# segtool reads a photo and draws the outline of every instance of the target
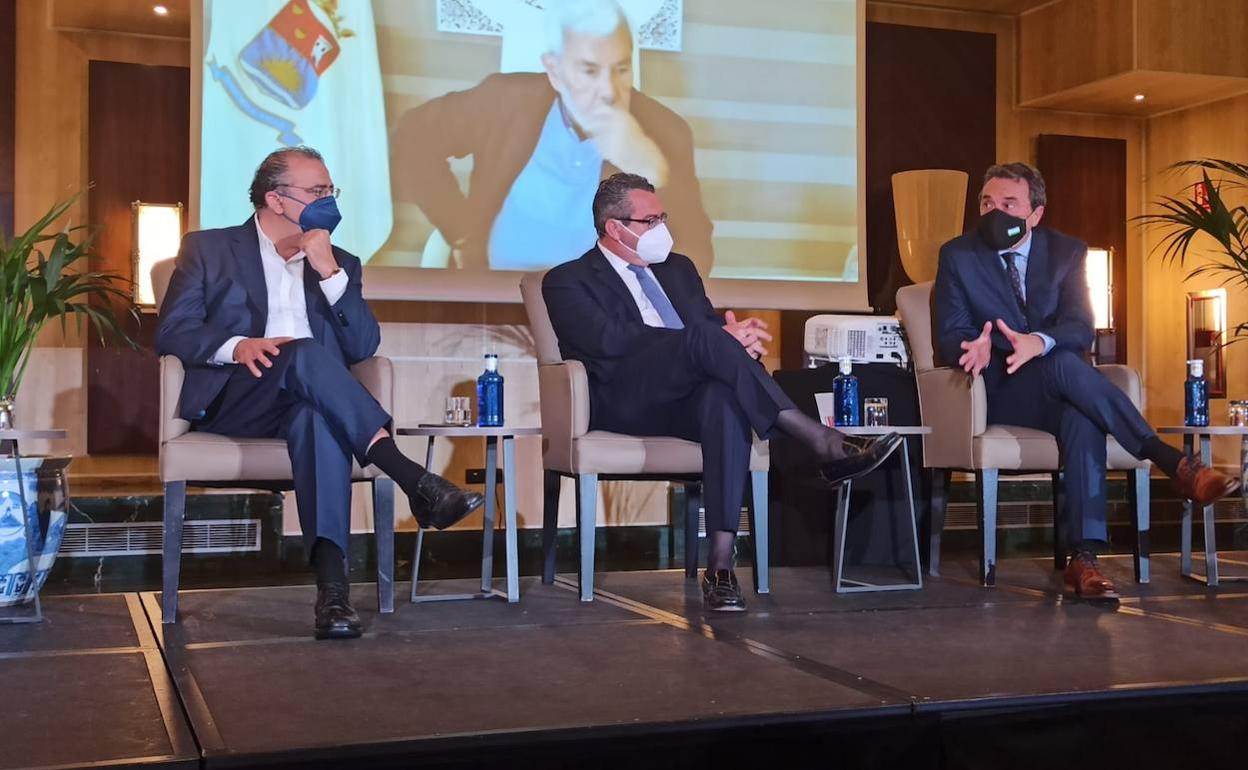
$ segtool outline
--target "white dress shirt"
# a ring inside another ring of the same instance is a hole
[[[644,324],[648,326],[660,328],[667,328],[656,309],[644,293],[637,277],[631,269],[629,263],[616,255],[599,243],[597,247],[624,282],[638,307]],[[644,270],[654,281],[666,298],[666,293],[648,265]]]
[[[261,259],[267,292],[268,312],[264,337],[312,338],[308,316],[304,286],[305,254],[301,250],[288,261],[279,255],[272,240],[264,232],[256,216],[255,221]],[[346,291],[348,279],[344,270],[338,270],[330,278],[319,281],[320,288],[331,306],[339,300]],[[212,357],[211,363],[221,365],[234,363],[234,349],[245,336],[235,336],[226,341]]]

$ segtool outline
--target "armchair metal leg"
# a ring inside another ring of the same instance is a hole
[[[1054,570],[1064,570],[1066,566],[1065,530],[1063,526],[1065,522],[1066,500],[1063,473],[1054,471],[1051,476],[1053,507],[1053,546]]]
[[[185,510],[187,485],[184,480],[164,483],[163,542],[162,569],[162,622],[169,624],[177,622],[178,591]]]
[[[544,473],[544,495],[542,541],[543,565],[542,582],[548,585],[554,582],[556,563],[556,543],[561,481],[561,477],[558,472],[547,469]]]
[[[1136,469],[1129,472],[1128,497],[1133,510],[1136,529],[1136,537],[1134,553],[1134,568],[1136,583],[1150,583],[1150,529],[1151,525],[1150,514],[1150,467]]]
[[[977,503],[981,544],[980,578],[981,584],[987,587],[995,586],[996,555],[997,503],[999,473],[998,469],[982,469],[975,472],[977,492]]]
[[[593,600],[593,584],[596,528],[597,474],[578,474],[577,479],[577,513],[580,555],[580,563],[579,584],[581,601],[588,602]]]
[[[395,483],[391,478],[374,478],[371,483],[377,565],[377,592],[379,613],[385,614],[394,613],[395,521],[394,517],[395,499]]]
[[[940,573],[941,550],[941,542],[948,504],[948,494],[951,481],[951,471],[947,469],[932,469],[929,526],[929,575],[938,577]]]
[[[703,502],[703,486],[699,483],[685,484],[686,495],[683,541],[684,545],[684,560],[685,574],[687,578],[696,578],[699,563],[700,543],[699,535],[700,525],[700,513]]]
[[[754,553],[753,579],[755,592],[759,594],[769,594],[769,539],[768,524],[769,520],[768,471],[751,471],[751,481],[752,503],[750,510],[750,527]]]

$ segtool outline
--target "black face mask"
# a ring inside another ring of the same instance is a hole
[[[1022,218],[1013,216],[995,208],[980,217],[977,229],[982,239],[994,249],[999,251],[1011,248],[1023,239],[1027,233],[1026,221]]]

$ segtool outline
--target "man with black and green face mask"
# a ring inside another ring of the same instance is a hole
[[[979,205],[981,218],[976,229],[943,245],[933,295],[938,349],[945,365],[958,365],[973,377],[982,375],[988,402],[988,422],[1043,430],[1056,435],[1063,464],[1066,507],[1062,513],[1070,561],[1065,573],[1066,592],[1089,601],[1116,604],[1118,597],[1113,583],[1100,572],[1095,555],[1107,549],[1106,437],[1111,435],[1134,457],[1151,461],[1173,480],[1180,493],[1202,506],[1238,490],[1239,481],[1204,465],[1162,442],[1127,396],[1089,364],[1088,357],[1094,338],[1093,315],[1086,279],[1086,243],[1048,228],[1039,228],[1047,198],[1041,172],[1022,162],[992,166],[985,174]]]

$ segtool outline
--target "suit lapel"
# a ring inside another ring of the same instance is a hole
[[[303,278],[306,308],[309,325],[313,338],[319,341],[323,341],[323,335],[327,304],[327,299],[320,287],[318,273],[308,265],[305,257],[303,261]]]
[[[1032,239],[1025,279],[1028,317],[1041,318],[1045,315],[1040,309],[1046,306],[1045,300],[1049,285],[1047,278],[1050,272],[1050,256],[1046,234],[1041,230],[1032,230]]]
[[[1021,320],[1026,320],[1023,316],[1024,310],[1019,307],[1007,274],[1001,256],[987,244],[976,238],[976,252],[981,269],[985,273],[987,281],[993,288],[998,295],[1004,307],[1014,311],[1010,314],[1011,326],[1018,327]]]
[[[606,257],[599,251],[599,247],[595,245],[583,258],[588,260],[590,267],[595,273],[599,282],[613,291],[628,310],[631,317],[639,323],[643,323],[640,311],[635,300],[623,280],[607,261]]]
[[[258,235],[254,218],[236,228],[236,232],[231,248],[236,264],[236,275],[244,287],[252,304],[258,313],[262,328],[268,317],[267,290],[259,247]]]

